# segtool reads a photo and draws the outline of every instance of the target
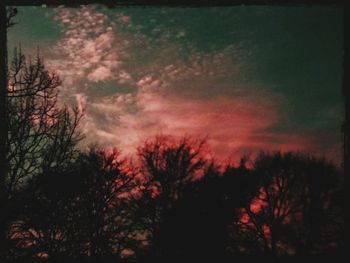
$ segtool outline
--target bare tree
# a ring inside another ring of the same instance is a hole
[[[22,214],[14,225],[12,234],[16,247],[14,251],[17,256],[36,257],[44,255],[53,260],[92,258],[99,258],[120,257],[129,246],[130,240],[134,240],[132,209],[128,209],[133,203],[133,190],[137,189],[135,174],[126,161],[120,158],[118,150],[108,153],[101,150],[93,149],[89,152],[79,154],[75,161],[62,170],[50,169],[31,180],[27,188],[23,193],[26,201]]]
[[[8,152],[7,155],[7,162],[9,165],[8,174],[6,180],[6,193],[9,198],[29,178],[41,173],[43,169],[51,168],[61,165],[74,156],[76,143],[82,138],[81,134],[76,129],[79,121],[82,115],[78,112],[77,108],[69,109],[64,105],[60,105],[58,101],[58,88],[61,82],[58,76],[46,70],[42,61],[38,54],[34,61],[27,60],[20,50],[15,50],[14,55],[9,72],[8,95],[8,108],[9,118],[8,123],[9,131],[7,139]]]
[[[187,184],[199,177],[203,176],[205,166],[207,161],[204,155],[204,140],[196,140],[189,138],[183,138],[177,141],[172,138],[163,136],[158,136],[154,140],[145,142],[144,146],[139,148],[139,154],[141,166],[141,173],[145,182],[145,187],[142,198],[139,201],[140,208],[139,213],[144,214],[140,216],[142,225],[141,229],[146,230],[145,236],[149,236],[149,241],[154,249],[151,253],[158,255],[163,253],[162,249],[163,243],[163,221],[167,214],[173,207],[176,202],[181,199],[184,190]]]
[[[7,88],[8,84],[7,71],[7,63],[8,65],[7,56],[7,29],[13,25],[14,25],[12,18],[18,13],[16,8],[9,7],[4,4],[0,4],[0,51],[1,52],[0,57],[0,208],[3,213],[6,213],[8,206],[7,202],[6,185],[6,180],[8,171],[7,154],[8,121],[7,98]],[[7,240],[6,235],[7,230],[8,222],[6,214],[0,217],[0,248],[6,248],[7,244]],[[2,257],[3,253],[6,249],[0,249],[0,257]]]
[[[7,36],[6,23],[7,19],[6,12],[6,7],[3,3],[0,6],[0,53],[0,117],[0,208],[2,211],[6,207],[5,188],[5,179],[7,175],[6,150],[7,131],[7,101],[6,97],[7,77]],[[0,216],[0,247],[6,247],[6,234],[7,224],[5,216]],[[3,257],[4,250],[0,248],[0,257]]]
[[[69,163],[75,157],[77,152],[75,146],[83,136],[76,130],[82,114],[78,112],[77,108],[69,108],[58,102],[58,88],[61,82],[58,76],[45,69],[42,59],[37,55],[34,61],[26,59],[22,52],[15,49],[13,59],[7,73],[8,80],[6,94],[6,111],[7,115],[6,122],[7,134],[5,146],[6,168],[6,173],[2,174],[3,178],[2,200],[3,204],[1,218],[4,233],[8,239],[10,225],[17,213],[21,208],[21,204],[18,200],[20,191],[25,188],[28,181],[49,169],[60,169]],[[7,250],[5,244],[1,249]]]
[[[245,248],[254,247],[253,244],[258,245],[260,251],[264,251],[273,256],[290,253],[305,254],[325,250],[333,245],[337,237],[341,223],[339,211],[334,198],[339,190],[339,172],[334,166],[323,159],[318,159],[299,154],[291,153],[282,154],[278,153],[275,154],[262,154],[255,160],[253,169],[260,181],[258,194],[243,208],[241,219],[236,223],[241,230],[239,234],[242,239],[250,237]]]
[[[0,202],[5,199],[4,195],[5,191],[5,180],[7,172],[7,164],[6,160],[7,148],[6,142],[7,142],[8,127],[7,124],[8,115],[7,106],[7,88],[8,84],[7,71],[7,29],[15,24],[12,19],[16,15],[17,11],[17,8],[7,7],[1,4],[0,9],[1,28],[0,29],[1,35],[0,39],[1,39],[0,47],[1,53],[1,62],[0,69],[1,67],[0,78],[1,83],[0,86],[0,121],[1,125],[0,132]]]
[[[114,255],[121,256],[125,249],[128,249],[130,240],[133,239],[133,221],[130,207],[134,198],[134,192],[137,187],[136,173],[126,160],[121,159],[117,150],[107,153],[101,150],[92,150],[90,153],[81,155],[79,168],[76,172],[80,174],[81,182],[77,188],[79,201],[76,201],[75,214],[74,218],[76,219],[74,223],[75,229],[70,229],[70,235],[73,235],[73,240],[77,238],[83,245],[82,253],[91,257],[106,257]]]
[[[183,191],[182,198],[175,203],[172,209],[165,214],[163,221],[162,239],[167,258],[172,258],[177,257],[177,260],[181,261],[186,259],[204,261],[208,260],[212,261],[225,262],[232,254],[229,248],[230,243],[229,226],[238,219],[239,213],[239,208],[243,207],[250,199],[255,192],[254,182],[249,170],[239,167],[228,166],[224,170],[212,162],[209,166],[205,168],[204,177],[200,179],[187,184]]]

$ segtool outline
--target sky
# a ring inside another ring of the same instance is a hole
[[[140,144],[156,135],[187,136],[206,139],[211,154],[220,160],[230,159],[237,160],[243,155],[252,155],[261,150],[302,151],[326,157],[340,164],[342,148],[341,126],[344,114],[342,93],[343,19],[343,8],[336,6],[249,6],[183,8],[179,7],[118,7],[110,9],[97,5],[74,8],[19,7],[16,19],[18,23],[8,31],[9,56],[14,48],[20,44],[25,54],[34,56],[38,47],[48,69],[59,74],[63,82],[60,88],[60,102],[76,105],[85,113],[80,126],[86,137],[79,146],[85,147],[93,144],[108,148],[117,146],[123,153],[133,155]]]

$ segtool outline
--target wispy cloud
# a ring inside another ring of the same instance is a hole
[[[121,64],[127,55],[126,51],[128,43],[117,34],[115,22],[109,20],[106,15],[88,7],[84,6],[77,9],[59,8],[55,19],[62,24],[64,32],[64,36],[51,50],[48,64],[62,76],[64,80],[63,91],[68,91],[63,95],[75,94],[76,91],[82,88],[87,81],[98,82],[113,79],[120,79],[125,82],[125,75],[116,74],[120,69]]]
[[[273,93],[261,84],[250,82],[244,79],[244,65],[235,61],[235,48],[232,44],[223,49],[205,53],[189,48],[185,59],[179,55],[183,50],[179,43],[165,42],[160,46],[152,46],[152,40],[139,33],[132,34],[121,30],[123,26],[132,27],[132,18],[121,14],[117,15],[112,19],[105,14],[91,7],[82,7],[78,9],[60,8],[55,19],[63,25],[64,37],[53,47],[48,59],[48,64],[62,76],[64,83],[62,90],[62,99],[76,102],[81,109],[86,108],[85,117],[80,125],[86,136],[85,145],[93,142],[106,147],[119,146],[124,153],[134,153],[138,145],[147,138],[161,133],[176,136],[190,135],[195,136],[207,136],[208,144],[219,159],[230,157],[234,159],[244,154],[254,153],[260,149],[271,150],[313,150],[318,149],[312,134],[302,134],[291,131],[274,132],[270,129],[277,125],[281,119],[286,117],[283,108],[284,99],[281,95]],[[107,96],[100,96],[98,86],[107,80],[115,86],[115,91]],[[123,84],[131,88],[126,92],[119,89]],[[97,88],[93,92],[88,88],[92,85]]]

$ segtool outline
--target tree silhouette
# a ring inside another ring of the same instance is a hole
[[[7,51],[7,29],[15,24],[12,19],[17,14],[17,10],[18,9],[1,5],[0,8],[0,15],[1,25],[0,29],[1,35],[0,39],[2,40],[0,44],[1,55],[0,78],[1,83],[0,94],[0,121],[1,125],[0,130],[0,202],[5,202],[6,198],[5,189],[5,179],[6,181],[8,167],[6,158],[7,152],[7,145],[8,127],[7,125],[8,121],[7,99],[8,73],[7,66],[8,68]],[[1,235],[3,232],[1,230]]]
[[[7,125],[8,131],[6,145],[6,157],[7,171],[4,178],[2,197],[3,203],[1,217],[2,225],[7,233],[12,220],[19,207],[13,204],[19,194],[29,181],[49,169],[58,169],[65,166],[72,159],[74,159],[77,153],[75,146],[82,136],[76,129],[82,115],[78,111],[76,108],[70,109],[65,106],[60,105],[57,100],[58,94],[57,89],[61,82],[56,74],[50,74],[45,68],[39,54],[34,61],[28,61],[20,51],[15,50],[11,66],[8,71],[7,104],[7,114],[8,112]],[[1,248],[6,250],[5,246]]]
[[[237,213],[238,209],[244,206],[255,192],[255,185],[252,177],[244,166],[236,167],[228,166],[221,173],[213,162],[206,169],[203,177],[199,180],[187,184],[181,199],[176,202],[173,209],[166,214],[163,233],[163,241],[166,246],[168,257],[171,258],[178,257],[183,260],[187,258],[194,260],[216,260],[220,262],[226,259],[230,256],[229,247],[229,227],[232,222],[238,219],[239,213]]]
[[[323,159],[318,159],[297,153],[281,153],[269,154],[261,153],[254,162],[254,172],[259,179],[259,192],[251,202],[246,204],[242,212],[242,219],[236,223],[241,228],[240,236],[252,238],[249,243],[256,241],[261,250],[274,256],[283,253],[307,254],[324,251],[336,242],[341,224],[341,219],[337,205],[336,199],[339,189],[339,171],[334,166]]]
[[[203,152],[204,140],[196,140],[189,138],[184,138],[178,141],[162,136],[158,136],[152,141],[148,141],[138,150],[141,164],[141,172],[146,183],[142,198],[139,205],[143,214],[141,224],[150,237],[150,242],[152,247],[151,254],[162,257],[165,252],[163,246],[165,241],[163,232],[164,228],[163,223],[167,213],[172,210],[175,203],[182,198],[184,187],[197,177],[203,176],[204,169],[206,162]]]
[[[0,146],[0,207],[1,211],[6,211],[7,209],[6,187],[5,183],[7,176],[8,168],[7,157],[7,144],[8,128],[7,124],[8,122],[7,99],[7,28],[12,25],[11,18],[16,14],[16,9],[10,8],[1,3],[0,8],[0,77]],[[7,220],[7,216],[0,216],[0,247],[2,248],[6,247],[7,238],[6,237],[7,226],[8,224]],[[0,257],[4,257],[3,256],[4,249],[0,249]]]
[[[132,237],[131,226],[132,222],[128,207],[132,201],[132,191],[135,187],[135,174],[125,166],[125,161],[121,160],[117,151],[108,153],[94,149],[87,153],[81,153],[71,165],[63,170],[53,169],[51,168],[33,179],[23,193],[25,202],[25,207],[13,227],[12,239],[16,244],[16,253],[20,256],[32,257],[45,256],[55,260],[62,259],[83,259],[87,257],[92,259],[107,258],[120,255],[129,246],[128,242]]]
[[[77,173],[81,179],[80,184],[75,188],[79,190],[78,199],[75,209],[76,215],[74,223],[75,227],[73,231],[73,242],[77,239],[84,246],[80,250],[87,256],[94,258],[98,258],[115,255],[121,255],[125,249],[129,249],[129,242],[133,238],[131,210],[127,209],[132,205],[133,197],[133,191],[137,188],[135,174],[133,170],[126,166],[126,161],[120,159],[119,152],[115,150],[111,153],[107,153],[101,150],[94,150],[87,155],[82,155]]]
[[[66,106],[60,106],[57,101],[58,91],[58,87],[61,83],[57,75],[49,73],[45,68],[38,54],[33,63],[27,61],[24,55],[19,51],[15,51],[9,74],[8,101],[9,122],[8,151],[7,159],[9,164],[8,185],[7,190],[9,197],[25,179],[41,172],[42,169],[58,166],[63,163],[63,161],[73,157],[74,153],[74,147],[81,137],[76,128],[81,117],[76,107],[71,112]]]

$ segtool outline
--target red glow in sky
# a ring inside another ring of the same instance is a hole
[[[199,34],[195,29],[203,25],[190,23],[194,16],[189,13],[183,17],[188,21],[173,28],[159,11],[152,20],[145,20],[149,25],[149,33],[138,31],[143,26],[130,11],[116,9],[114,15],[91,6],[76,8],[60,8],[54,11],[51,17],[44,18],[62,26],[57,28],[59,37],[48,44],[42,43],[41,49],[47,66],[61,76],[63,84],[60,88],[60,99],[70,104],[77,103],[81,111],[86,110],[81,127],[87,137],[81,147],[96,143],[101,147],[120,147],[122,154],[134,154],[137,148],[145,140],[160,134],[178,137],[184,136],[205,137],[214,157],[220,160],[230,158],[235,162],[243,155],[253,154],[260,150],[303,151],[323,155],[339,163],[341,152],[341,138],[337,139],[333,131],[329,132],[322,127],[328,127],[340,115],[339,105],[334,103],[317,112],[319,118],[318,122],[311,121],[303,127],[296,123],[286,121],[292,118],[290,109],[300,112],[302,106],[298,107],[290,92],[290,83],[308,83],[299,69],[277,63],[280,59],[274,52],[280,51],[283,55],[290,54],[280,44],[285,40],[266,38],[276,46],[273,52],[262,49],[266,57],[275,59],[277,64],[269,64],[273,69],[272,83],[265,82],[262,72],[255,74],[248,73],[257,64],[263,69],[266,62],[259,60],[261,54],[249,45],[244,32],[251,36],[251,32],[234,27],[223,30],[220,39],[207,34]],[[216,48],[201,50],[202,41],[195,42],[192,35],[207,41]],[[298,88],[300,96],[309,95],[299,84],[293,88]],[[282,67],[288,67],[288,74],[281,76],[275,70],[286,70]],[[304,55],[293,50],[296,59],[305,60]],[[214,24],[222,19],[217,14],[210,18]],[[24,26],[22,34],[33,29],[26,27],[23,23],[19,23],[18,27]],[[265,48],[265,38],[261,38],[259,43]],[[224,18],[229,20],[235,16],[234,9],[231,15]],[[231,33],[236,37],[226,42]],[[300,98],[300,105],[305,102],[305,98]],[[20,34],[16,33],[13,39],[18,39]],[[308,63],[313,61],[306,60],[305,65],[311,67]],[[317,82],[310,82],[310,88]],[[168,9],[169,13],[178,11]],[[203,16],[204,22],[209,18]]]

